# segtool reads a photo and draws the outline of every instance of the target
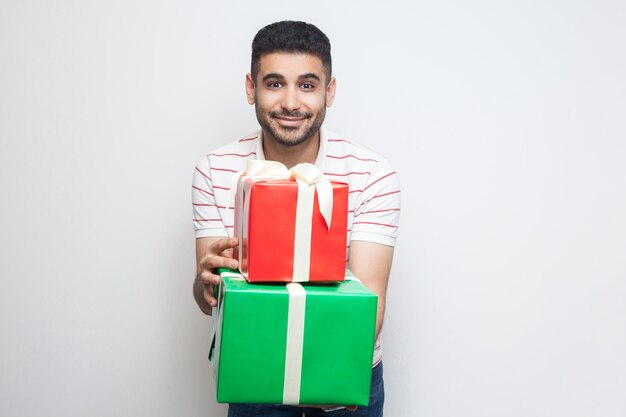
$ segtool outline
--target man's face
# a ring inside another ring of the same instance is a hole
[[[264,132],[279,144],[287,146],[293,146],[303,143],[318,132],[325,118],[326,107],[330,107],[334,98],[335,84],[334,78],[326,84],[324,67],[321,60],[314,55],[293,53],[273,53],[264,55],[260,58],[257,79],[253,81],[249,73],[246,80],[246,88],[249,104],[255,104],[257,119]]]

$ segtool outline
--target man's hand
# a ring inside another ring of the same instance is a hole
[[[196,242],[197,271],[194,283],[194,297],[200,309],[207,315],[211,315],[212,309],[217,303],[214,291],[214,286],[220,283],[220,277],[216,273],[216,269],[220,267],[234,269],[238,268],[238,260],[232,259],[233,253],[233,248],[238,245],[238,238],[198,238]]]

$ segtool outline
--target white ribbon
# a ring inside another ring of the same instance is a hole
[[[308,163],[301,163],[291,168],[290,173],[302,187],[299,189],[306,187],[313,191],[317,190],[319,209],[326,223],[328,229],[330,229],[331,223],[333,203],[333,192],[331,183],[315,165]]]
[[[300,283],[290,283],[286,285],[289,295],[288,315],[286,349],[284,382],[283,393],[283,404],[296,405],[300,403],[300,395],[303,347],[305,322],[306,296],[306,292]]]
[[[300,163],[293,167],[289,171],[285,165],[277,161],[255,160],[248,160],[246,164],[246,170],[237,172],[231,180],[229,206],[234,208],[234,204],[237,186],[242,178],[251,177],[257,180],[283,179],[287,180],[294,178],[298,183],[317,190],[319,208],[329,230],[331,225],[333,201],[333,193],[331,183],[315,165],[308,163]]]
[[[258,180],[269,179],[291,179],[291,174],[284,164],[276,161],[256,160],[248,160],[246,164],[246,170],[237,172],[233,177],[231,181],[230,192],[229,207],[234,207],[235,196],[238,184],[243,177],[253,177]]]
[[[292,282],[305,282],[309,280],[312,231],[312,221],[314,201],[315,189],[305,184],[298,182],[298,192],[296,208],[296,220],[294,234],[294,244],[293,263]]]
[[[248,223],[245,219],[249,212],[249,199],[244,199],[244,189],[247,185],[247,181],[252,182],[276,179],[288,180],[294,178],[298,185],[298,190],[294,244],[294,264],[292,278],[294,282],[305,282],[309,280],[310,262],[310,253],[314,199],[317,190],[318,206],[328,229],[330,229],[332,216],[333,202],[333,191],[331,183],[315,165],[308,163],[302,163],[295,166],[290,170],[280,162],[260,160],[248,160],[245,171],[235,174],[231,183],[229,206],[234,206],[233,202],[238,193],[238,220],[235,226],[240,237],[239,248],[239,264],[243,266],[243,259],[248,255],[244,253],[244,241],[248,235]],[[243,268],[241,272],[247,279],[247,268]]]
[[[233,280],[239,281],[243,281],[245,280],[243,276],[239,273],[235,272],[231,272],[225,271],[220,274],[221,279],[222,278],[229,278]]]

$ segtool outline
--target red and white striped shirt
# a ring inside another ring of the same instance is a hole
[[[397,174],[383,157],[368,149],[350,142],[322,129],[318,154],[315,164],[329,179],[349,183],[349,208],[347,241],[348,257],[350,242],[355,239],[394,246],[398,231],[400,207],[400,188]],[[248,159],[264,159],[261,132],[256,132],[206,155],[195,168],[192,188],[193,220],[196,238],[209,237],[233,237],[234,209],[229,207],[231,182],[233,174],[244,170]]]
[[[373,151],[352,143],[322,129],[318,154],[315,164],[329,179],[347,183],[349,187],[349,208],[347,238],[347,258],[349,259],[350,242],[355,239],[394,246],[397,238],[400,209],[400,188],[397,174],[383,157]],[[193,219],[196,238],[209,237],[233,237],[234,209],[229,207],[231,179],[235,173],[245,170],[246,161],[250,159],[264,160],[261,131],[260,131],[218,149],[202,158],[195,168],[192,187]],[[373,360],[374,367],[382,359],[382,349],[379,337],[375,344]]]

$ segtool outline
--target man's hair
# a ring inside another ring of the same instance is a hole
[[[314,25],[299,21],[280,21],[266,26],[259,31],[254,38],[252,44],[251,74],[255,83],[259,70],[259,62],[262,56],[267,54],[279,52],[311,54],[320,58],[325,69],[326,83],[330,82],[332,72],[331,51],[330,41],[326,35]]]

